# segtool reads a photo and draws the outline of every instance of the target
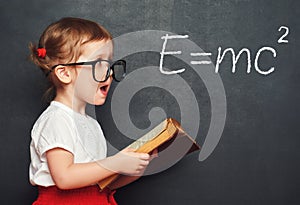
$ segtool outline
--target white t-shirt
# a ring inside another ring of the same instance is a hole
[[[32,130],[31,135],[32,138],[30,146],[31,162],[29,169],[30,181],[32,185],[49,186],[55,185],[50,174],[46,157],[46,152],[51,149],[56,148],[62,148],[72,153],[74,157],[74,163],[84,163],[99,160],[105,158],[107,153],[107,145],[101,128],[98,122],[90,116],[80,114],[63,104],[53,100],[50,105],[41,115],[35,123]]]

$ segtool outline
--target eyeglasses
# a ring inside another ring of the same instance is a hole
[[[86,65],[92,65],[92,70],[93,78],[96,82],[100,82],[101,83],[107,81],[110,75],[112,69],[113,73],[112,76],[115,81],[120,82],[125,77],[126,73],[126,61],[124,60],[118,60],[114,62],[107,60],[98,59],[94,61],[93,61],[64,64],[58,64],[53,66],[47,75],[58,66],[67,66]]]

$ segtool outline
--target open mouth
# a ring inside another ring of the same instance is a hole
[[[100,89],[101,93],[106,96],[108,92],[109,86],[107,85],[103,85],[105,86],[101,86]]]

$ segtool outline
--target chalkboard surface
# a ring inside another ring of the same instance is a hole
[[[37,189],[30,185],[28,178],[30,131],[34,122],[47,105],[41,98],[46,87],[44,75],[27,59],[29,41],[37,42],[42,31],[52,22],[66,16],[86,18],[98,22],[108,29],[116,39],[115,57],[126,59],[128,67],[128,76],[120,84],[114,83],[110,94],[104,106],[88,108],[100,123],[106,135],[110,155],[127,145],[134,139],[144,133],[165,117],[172,117],[178,120],[203,148],[198,152],[186,156],[170,168],[143,178],[123,188],[119,189],[115,196],[119,204],[206,204],[299,204],[300,168],[299,135],[300,99],[299,42],[299,1],[252,1],[244,0],[194,1],[190,0],[120,1],[99,1],[91,0],[59,1],[16,0],[1,2],[1,81],[1,106],[2,110],[0,131],[1,161],[1,204],[31,204],[37,196]],[[179,71],[185,69],[182,73],[166,75],[161,72]]]

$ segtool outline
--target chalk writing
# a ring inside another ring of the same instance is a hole
[[[285,29],[285,33],[279,38],[277,42],[280,43],[288,43],[288,40],[287,39],[283,39],[288,35],[289,31],[289,28],[285,26],[281,26],[278,30],[279,32],[283,29]]]
[[[164,71],[163,68],[163,61],[164,55],[172,55],[181,54],[181,51],[170,51],[166,52],[165,50],[167,42],[170,39],[179,39],[188,38],[188,35],[173,35],[169,36],[167,33],[166,35],[161,37],[161,39],[164,39],[163,48],[162,46],[162,51],[160,53],[161,55],[159,68],[161,73],[166,74],[176,74],[184,72],[186,70],[184,69],[185,68],[174,71]]]
[[[218,47],[218,51],[216,60],[215,65],[215,73],[218,73],[220,69],[220,65],[225,57],[226,53],[231,53],[232,65],[231,69],[232,73],[236,73],[236,65],[239,60],[241,55],[245,53],[247,61],[247,68],[246,72],[249,74],[251,71],[252,64],[251,63],[251,53],[250,49],[246,48],[242,48],[237,54],[233,48],[226,48],[222,53],[222,47]],[[185,70],[184,68],[172,71],[167,71],[163,70],[163,63],[164,55],[178,55],[182,54],[182,51],[165,51],[166,47],[167,41],[171,39],[185,39],[189,37],[188,35],[171,35],[166,34],[166,35],[161,37],[161,39],[164,39],[162,50],[160,53],[161,55],[159,67],[161,73],[166,74],[176,74],[184,72]],[[259,63],[260,59],[263,52],[270,52],[275,59],[277,55],[277,51],[273,48],[268,46],[263,46],[265,47],[261,47],[255,55],[254,64],[254,68],[256,72],[262,75],[268,75],[275,71],[275,67],[273,66],[266,69],[260,68]],[[193,65],[207,65],[212,63],[212,61],[207,59],[207,57],[212,55],[212,53],[201,52],[192,52],[189,56],[196,57],[200,57],[198,58],[206,57],[205,60],[195,60],[189,62]],[[280,26],[278,31],[285,30],[284,34],[276,41],[280,44],[289,42],[286,38],[289,33],[289,28],[285,26]]]

